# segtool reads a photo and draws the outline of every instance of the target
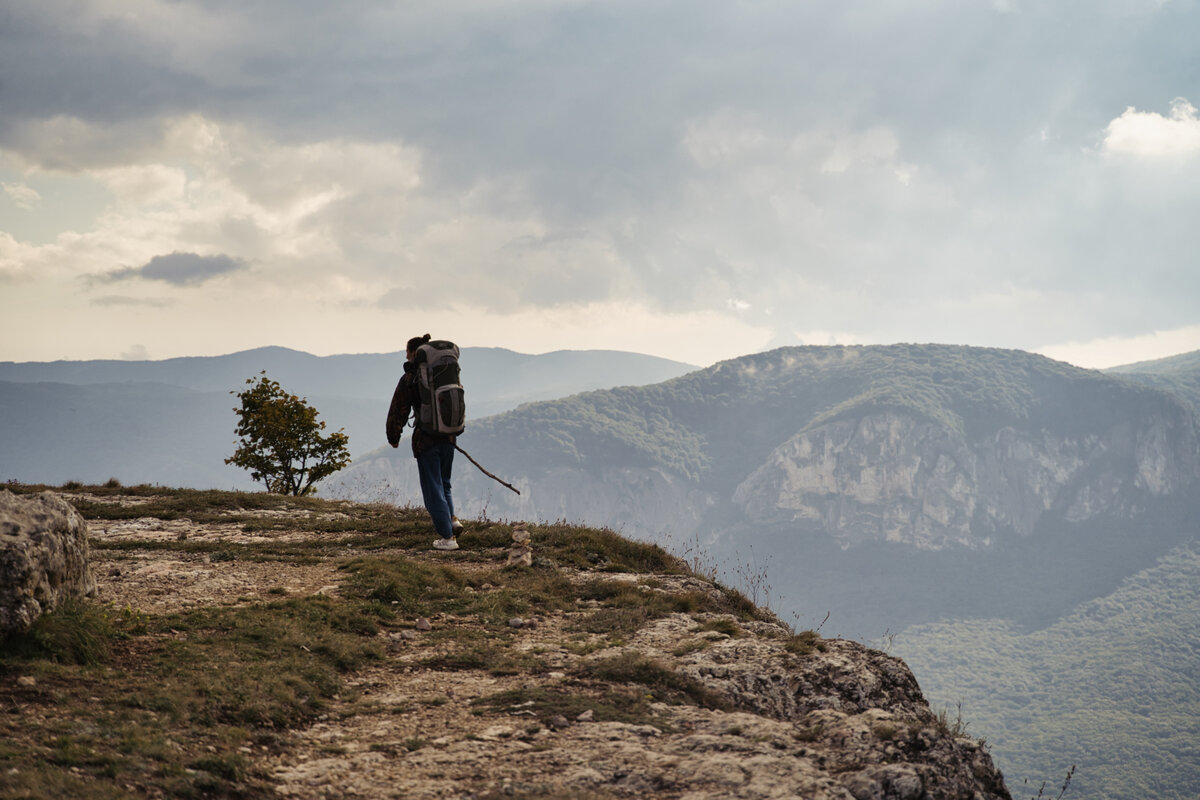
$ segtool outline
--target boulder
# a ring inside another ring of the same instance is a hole
[[[49,491],[31,496],[18,496],[7,490],[0,490],[0,637],[26,631],[42,613],[52,609],[68,599],[94,595],[97,589],[88,561],[87,524],[77,510],[59,496]]]

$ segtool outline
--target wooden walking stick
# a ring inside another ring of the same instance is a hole
[[[482,466],[468,453],[455,443],[455,449],[462,454],[482,472],[486,475],[519,495],[521,494],[520,491],[510,484],[506,482],[489,471]]]

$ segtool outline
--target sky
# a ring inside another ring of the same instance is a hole
[[[784,345],[932,342],[1024,349],[1094,369],[1200,349],[1200,0],[461,0],[263,0],[0,0],[0,361],[169,358],[279,345],[318,354],[394,352],[414,334],[535,353],[564,349],[630,349],[700,365]]]

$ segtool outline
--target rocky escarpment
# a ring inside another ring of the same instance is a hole
[[[468,520],[459,552],[431,551],[432,530],[424,512],[315,501],[242,499],[219,492],[165,499],[149,489],[141,496],[75,494],[71,499],[87,511],[100,600],[127,622],[110,655],[122,668],[72,673],[61,666],[0,658],[0,698],[23,722],[0,727],[11,746],[0,752],[0,789],[43,784],[45,764],[76,765],[60,778],[86,794],[110,790],[115,779],[129,796],[154,796],[182,789],[235,796],[462,798],[809,798],[813,800],[1008,799],[1009,794],[985,747],[929,706],[904,662],[856,643],[791,631],[771,614],[654,548],[590,529],[531,525],[532,566],[507,566],[512,527]],[[286,710],[287,696],[258,696],[257,656],[274,672],[296,669],[282,684],[322,695],[314,711]],[[212,683],[208,670],[183,681],[176,674],[240,635]],[[306,683],[325,657],[337,664],[342,676]],[[70,751],[53,742],[68,725],[73,731]],[[337,644],[333,623],[355,643]]]
[[[314,798],[331,795],[429,797],[542,797],[807,798],[811,800],[860,800],[1010,797],[986,749],[932,712],[904,663],[846,640],[823,640],[804,656],[788,652],[789,634],[775,623],[732,624],[732,618],[674,614],[646,626],[624,644],[580,656],[554,644],[564,633],[564,619],[546,618],[520,637],[522,650],[550,652],[555,667],[544,674],[506,677],[459,673],[449,679],[412,666],[424,653],[411,639],[398,645],[396,674],[373,671],[361,680],[375,702],[394,709],[421,698],[438,702],[437,712],[419,721],[400,716],[320,724],[301,734],[296,748],[276,761],[275,772],[283,796]],[[599,698],[611,687],[581,677],[614,661],[661,667],[703,686],[707,692],[701,705],[662,702],[648,691],[653,722],[602,719],[595,714],[541,719],[540,701],[547,693]],[[478,717],[479,703],[498,694],[512,696],[496,717]],[[443,618],[432,621],[434,631],[464,624],[462,620]],[[418,736],[430,745],[408,754],[402,748]],[[721,627],[729,633],[697,628]]]
[[[759,523],[791,524],[823,531],[845,545],[874,541],[900,542],[933,550],[950,544],[986,546],[996,533],[1031,534],[1045,514],[1053,513],[1071,523],[1106,515],[1133,517],[1157,499],[1184,492],[1197,483],[1197,438],[1193,420],[1180,406],[1124,420],[1106,428],[1073,433],[1047,428],[1005,426],[973,437],[946,424],[894,410],[865,413],[806,429],[781,445],[737,489],[733,497],[749,518]]]

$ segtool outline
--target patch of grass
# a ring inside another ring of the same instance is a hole
[[[315,719],[335,696],[345,695],[341,674],[383,657],[375,638],[385,610],[372,603],[312,597],[237,608],[204,609],[155,618],[88,603],[42,616],[39,626],[16,645],[9,639],[0,656],[0,705],[24,712],[0,720],[0,740],[13,746],[0,748],[0,796],[52,800],[64,797],[129,797],[125,784],[136,784],[145,795],[180,797],[269,797],[269,787],[253,771],[239,748]],[[34,678],[26,685],[17,683],[17,675]]]
[[[747,615],[740,614],[743,610],[740,604],[729,602],[729,595],[723,592],[711,594],[693,591],[680,594],[649,591],[639,586],[617,581],[597,579],[584,583],[578,590],[579,599],[599,601],[603,607],[569,624],[567,630],[608,635],[619,638],[627,637],[651,621],[675,613],[696,613],[733,614],[743,619],[755,618],[759,610],[752,608]],[[701,624],[716,626],[711,630],[732,631],[729,635],[739,635],[740,629],[733,620],[715,620]]]
[[[632,724],[654,724],[657,720],[644,693],[633,692],[610,686],[598,688],[581,683],[573,683],[547,686],[532,686],[504,691],[472,701],[472,706],[483,713],[510,714],[519,711],[533,713],[543,726],[558,715],[572,721],[585,711],[592,710],[594,720],[602,722],[622,722]]]
[[[355,559],[343,565],[342,569],[349,573],[344,590],[348,595],[392,605],[398,613],[430,615],[434,610],[463,610],[468,602],[463,590],[467,583],[465,578],[452,568],[444,565],[427,565],[403,559],[371,556]]]
[[[813,630],[807,630],[790,637],[785,645],[785,649],[789,652],[798,655],[808,655],[817,650],[824,651],[824,646],[820,635]]]
[[[513,617],[528,614],[536,610],[549,611],[570,607],[575,592],[570,582],[557,570],[541,568],[518,570],[499,569],[475,573],[469,578],[451,566],[443,564],[428,565],[398,557],[369,556],[351,560],[341,567],[350,574],[344,591],[351,596],[375,600],[392,608],[401,615],[432,617],[439,613],[469,616],[485,624],[503,624]]]
[[[369,551],[394,548],[394,544],[373,536],[332,539],[250,542],[179,540],[155,540],[135,539],[107,540],[94,537],[88,541],[92,549],[121,553],[128,552],[162,551],[175,553],[208,555],[210,561],[236,561],[267,562],[288,561],[299,564],[317,564],[324,558],[343,557],[348,549]]]
[[[84,665],[95,665],[108,661],[111,654],[111,643],[117,632],[112,621],[112,610],[90,600],[67,600],[57,608],[38,617],[28,632],[11,635],[0,644],[0,655],[10,655],[26,659],[44,659],[60,663]]]
[[[944,735],[955,737],[967,736],[967,725],[962,716],[962,705],[960,701],[956,708],[956,714],[952,720],[948,709],[942,708],[935,713],[933,722],[938,731]]]
[[[794,739],[801,742],[811,743],[820,740],[824,732],[824,723],[818,723],[811,726],[797,728],[792,735]]]
[[[535,611],[547,612],[572,607],[575,589],[559,570],[537,567],[530,569],[503,569],[479,575],[473,581],[477,588],[489,583],[492,588],[486,591],[478,591],[471,597],[468,609],[471,614],[486,622],[498,623],[505,622],[514,616],[525,615]]]
[[[872,732],[876,738],[882,741],[893,741],[896,737],[898,730],[897,726],[886,723],[882,723],[872,727]]]
[[[709,689],[700,681],[692,677],[675,671],[655,660],[635,652],[630,652],[592,663],[585,668],[588,676],[602,681],[637,684],[648,687],[658,699],[677,704],[690,704],[712,709],[727,709],[730,705],[721,695]]]
[[[64,798],[88,798],[92,800],[124,800],[131,795],[115,784],[106,784],[80,777],[49,763],[34,766],[7,769],[0,773],[0,797],[28,800],[60,800]]]
[[[697,639],[691,641],[685,642],[677,646],[671,653],[676,657],[683,657],[690,654],[707,648],[711,646],[711,642],[705,640]]]
[[[602,634],[617,638],[623,638],[637,631],[651,619],[661,617],[662,613],[654,614],[651,609],[632,607],[616,607],[614,608],[602,608],[566,626],[566,630],[597,634]]]
[[[722,617],[712,619],[708,619],[700,622],[693,630],[693,632],[714,632],[723,634],[732,638],[736,638],[743,635],[743,631],[734,620]]]
[[[542,662],[530,653],[513,650],[508,637],[487,636],[462,642],[444,652],[430,656],[420,661],[420,665],[429,669],[450,671],[471,670],[486,671],[494,675],[511,675],[542,671]]]
[[[583,570],[628,573],[686,574],[688,570],[685,563],[658,546],[629,540],[610,530],[587,528],[563,524],[531,526],[535,554],[547,556],[560,565],[566,565]]]
[[[197,770],[202,770],[228,782],[235,783],[244,779],[248,771],[248,764],[246,758],[240,754],[221,754],[204,756],[190,763],[189,768]]]

